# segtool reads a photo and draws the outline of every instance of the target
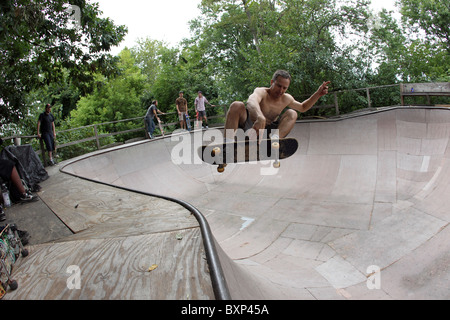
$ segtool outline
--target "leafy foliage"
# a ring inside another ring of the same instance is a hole
[[[103,79],[103,85],[95,89],[93,93],[81,98],[78,104],[78,108],[72,111],[70,122],[73,127],[78,127],[98,123],[128,119],[145,115],[145,110],[141,106],[141,97],[146,87],[146,79],[139,68],[136,65],[130,51],[126,49],[120,53],[118,67],[121,72],[121,76],[110,79]]]
[[[110,19],[102,19],[98,17],[100,13],[97,5],[93,5],[84,0],[75,0],[71,3],[81,10],[80,20],[72,23],[72,13],[66,1],[60,0],[45,0],[41,1],[23,0],[6,0],[1,2],[0,11],[0,123],[17,122],[28,114],[28,108],[25,97],[27,93],[43,86],[58,83],[70,78],[73,85],[83,94],[91,92],[95,73],[99,72],[107,76],[113,75],[116,71],[115,66],[116,58],[107,53],[111,47],[120,43],[128,30],[123,26],[115,26]]]
[[[401,20],[388,11],[372,12],[369,0],[203,0],[200,7],[201,15],[190,23],[191,36],[172,49],[163,42],[148,38],[139,40],[133,48],[124,50],[117,58],[108,54],[110,47],[119,44],[126,32],[126,26],[115,26],[110,19],[100,19],[98,6],[82,0],[72,1],[82,9],[81,23],[78,27],[69,24],[70,16],[62,0],[46,0],[38,2],[29,0],[7,0],[1,3],[0,30],[0,87],[1,101],[0,122],[20,123],[33,134],[37,115],[48,100],[53,104],[59,126],[63,129],[139,117],[143,117],[152,100],[158,100],[160,110],[170,114],[162,118],[167,123],[178,123],[175,102],[180,90],[184,91],[190,110],[200,89],[212,104],[227,106],[234,100],[245,101],[256,86],[268,86],[275,69],[287,69],[293,77],[289,92],[300,100],[308,97],[324,80],[330,80],[334,91],[408,82],[450,81],[449,12],[448,0],[398,0]],[[367,105],[368,101],[364,91],[340,93],[338,101],[342,112],[349,112]],[[399,103],[398,88],[388,87],[371,91],[372,107]],[[143,122],[119,123],[98,129],[106,133],[143,127]],[[333,105],[334,94],[321,99],[321,103]],[[108,143],[130,137],[112,137]],[[319,115],[333,114],[334,110],[330,109]]]

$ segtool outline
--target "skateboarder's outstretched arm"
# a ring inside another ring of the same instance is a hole
[[[328,94],[328,85],[332,82],[328,81],[327,82],[323,82],[323,83],[315,93],[309,98],[302,103],[299,102],[294,99],[292,103],[288,105],[289,107],[302,113],[307,111],[313,107],[321,97],[327,94]]]

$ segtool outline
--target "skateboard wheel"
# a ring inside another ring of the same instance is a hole
[[[275,161],[273,164],[273,167],[276,168],[280,168],[281,163],[279,161]]]
[[[27,257],[29,253],[27,249],[23,249],[22,253],[21,251],[22,257]]]
[[[215,156],[220,154],[221,153],[221,149],[219,147],[215,147],[212,151],[212,156]]]
[[[218,167],[217,170],[219,173],[223,173],[225,170],[225,168],[223,167]]]
[[[272,144],[272,148],[275,149],[279,149],[280,147],[280,146],[279,142],[273,142]]]

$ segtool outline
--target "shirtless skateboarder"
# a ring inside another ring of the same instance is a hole
[[[285,138],[292,129],[297,119],[297,111],[301,112],[305,112],[312,108],[317,101],[323,96],[328,94],[328,86],[331,82],[324,82],[314,94],[302,103],[295,100],[291,95],[286,92],[291,82],[291,76],[287,71],[281,70],[277,70],[273,76],[270,88],[256,88],[253,93],[248,99],[247,108],[243,102],[236,101],[231,104],[228,112],[225,127],[225,142],[230,142],[234,141],[234,134],[239,127],[245,131],[252,128],[256,131],[249,131],[249,137],[255,139],[260,129],[279,129],[278,137],[273,135],[271,139]],[[281,112],[287,107],[290,108],[280,117]],[[258,138],[262,139],[262,135]]]

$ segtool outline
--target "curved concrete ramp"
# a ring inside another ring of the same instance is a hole
[[[400,108],[333,121],[298,122],[289,136],[298,139],[300,147],[294,156],[282,162],[280,169],[273,169],[270,163],[257,163],[229,165],[224,174],[217,173],[215,167],[199,162],[195,152],[203,140],[210,140],[215,131],[180,135],[98,153],[73,162],[62,169],[68,173],[131,189],[185,200],[200,210],[206,217],[216,240],[231,296],[235,299],[392,299],[450,299],[450,293],[450,195],[450,110],[436,108]]]

